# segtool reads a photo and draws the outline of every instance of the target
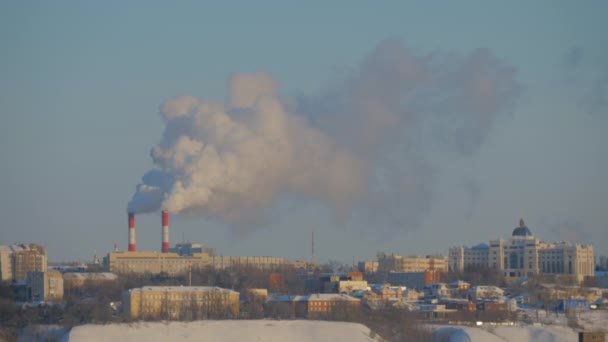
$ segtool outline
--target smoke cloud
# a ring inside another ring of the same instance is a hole
[[[515,79],[516,69],[499,59],[485,48],[464,56],[438,52],[428,55],[415,55],[398,40],[389,40],[379,45],[356,69],[320,93],[287,102],[280,96],[278,83],[267,73],[233,74],[228,83],[229,98],[225,104],[184,96],[167,100],[159,109],[166,128],[160,143],[152,149],[151,156],[156,168],[145,174],[128,206],[131,212],[147,212],[165,209],[173,213],[192,212],[216,218],[236,228],[261,220],[281,195],[292,195],[319,201],[329,206],[338,220],[363,219],[375,223],[375,228],[414,228],[430,212],[436,171],[427,153],[431,148],[455,155],[471,155],[480,147],[498,116],[509,112],[521,90]]]

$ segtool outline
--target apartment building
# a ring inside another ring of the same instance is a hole
[[[387,272],[391,271],[398,272],[422,272],[427,271],[448,272],[448,258],[440,255],[429,255],[424,257],[416,256],[411,256],[405,257],[393,254],[387,254],[383,252],[377,253],[378,263],[378,271],[383,272]]]
[[[123,293],[123,314],[129,319],[168,319],[173,320],[180,319],[237,318],[239,314],[239,292],[217,287],[199,286],[146,286],[128,290]]]
[[[25,281],[29,272],[43,272],[47,270],[47,252],[45,247],[35,244],[15,244],[13,245],[0,245],[0,280],[5,281],[11,281],[16,282]]]
[[[42,272],[37,271],[33,272],[28,272],[26,279],[26,288],[28,300],[37,301],[62,301],[64,293],[63,282],[63,278],[61,273],[57,271],[52,271]]]

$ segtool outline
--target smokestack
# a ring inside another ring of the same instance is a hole
[[[167,253],[169,248],[169,218],[168,211],[164,210],[162,212],[162,253]]]
[[[128,251],[130,252],[134,252],[136,251],[135,232],[135,216],[133,212],[129,212],[128,215],[128,224],[129,228],[128,243]]]

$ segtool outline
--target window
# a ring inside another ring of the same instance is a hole
[[[518,256],[516,252],[512,252],[510,253],[509,268],[513,269],[517,268],[518,262]]]

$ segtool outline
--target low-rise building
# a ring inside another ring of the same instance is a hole
[[[412,288],[417,290],[421,290],[427,285],[432,283],[436,283],[440,281],[440,273],[433,271],[425,271],[423,272],[389,272],[387,275],[387,282],[391,284],[391,285],[404,286],[408,288]]]
[[[489,299],[495,299],[503,296],[504,290],[495,286],[474,286],[469,289],[468,294],[470,299],[474,301],[484,300]]]
[[[85,286],[85,284],[101,285],[117,281],[117,275],[113,273],[107,272],[93,273],[95,272],[67,272],[63,274],[64,288],[68,291],[72,289],[81,288]]]
[[[341,280],[337,282],[338,291],[336,292],[346,294],[350,293],[354,291],[366,290],[368,288],[368,284],[367,281],[359,280]]]
[[[173,320],[180,319],[231,318],[236,318],[239,314],[239,292],[217,287],[197,286],[145,286],[123,292],[123,314],[129,319],[169,319]]]
[[[62,301],[64,293],[63,282],[63,278],[60,272],[54,271],[41,272],[35,271],[37,272],[28,272],[26,282],[27,299],[33,301]]]
[[[286,295],[273,298],[268,303],[269,315],[286,318],[290,318],[294,317],[299,318],[316,319],[337,318],[349,316],[356,312],[360,307],[360,300],[351,296],[343,294],[329,293],[331,294],[314,294],[303,296],[290,296]]]

